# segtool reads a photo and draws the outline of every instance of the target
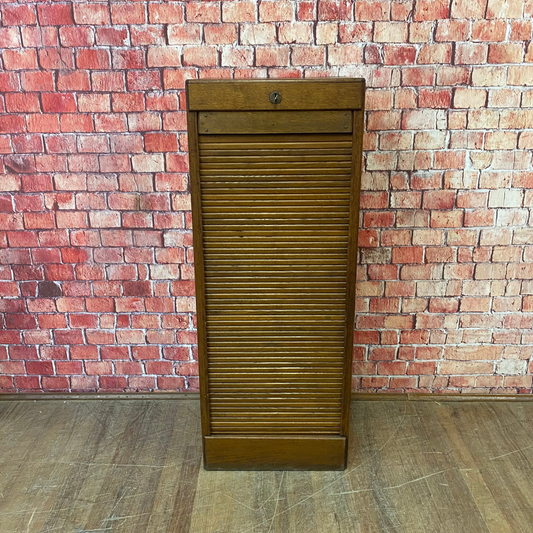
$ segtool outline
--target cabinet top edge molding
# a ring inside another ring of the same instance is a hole
[[[242,80],[213,79],[205,80],[187,80],[187,110],[192,112],[205,111],[251,111],[270,110],[274,111],[291,110],[357,110],[363,108],[364,102],[365,80],[361,78],[322,78],[318,79],[264,79]]]

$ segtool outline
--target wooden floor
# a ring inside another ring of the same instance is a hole
[[[65,401],[0,401],[0,533],[94,533],[101,532],[148,533],[164,532],[219,533],[380,533],[504,533],[533,531],[533,403],[482,403],[385,401],[355,402],[352,407],[352,438],[347,472],[206,472],[201,465],[199,406],[195,400]]]

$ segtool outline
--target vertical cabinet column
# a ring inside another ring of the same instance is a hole
[[[342,469],[346,466],[354,318],[355,281],[364,97],[364,80],[354,79],[326,80],[187,81],[188,118],[199,343],[200,380],[205,467],[209,469]]]

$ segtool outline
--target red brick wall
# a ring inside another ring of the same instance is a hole
[[[368,390],[424,390],[531,391],[533,339],[533,89],[532,0],[442,0],[178,2],[5,2],[0,3],[1,20],[0,123],[0,287],[0,389],[4,391],[196,389],[197,385],[196,342],[184,88],[185,79],[200,77],[273,77],[365,76],[369,88],[363,183],[354,388]]]

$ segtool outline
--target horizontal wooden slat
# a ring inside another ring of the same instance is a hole
[[[268,111],[206,111],[198,114],[198,128],[200,134],[268,134],[317,133],[352,133],[352,111],[282,111],[275,113]]]
[[[351,142],[351,135],[347,134],[303,134],[253,135],[213,135],[203,134],[199,136],[199,145],[201,150],[208,149],[237,149],[244,146],[247,146],[259,149],[271,149],[269,148],[285,145],[291,148],[312,148],[318,145],[323,145],[326,147],[342,147],[347,148]]]
[[[339,434],[340,424],[343,357],[351,161],[351,135],[200,135],[200,173],[202,177],[203,255],[205,282],[206,329],[209,361],[207,372],[212,434]],[[200,117],[200,126],[216,118],[221,129],[224,113]]]

